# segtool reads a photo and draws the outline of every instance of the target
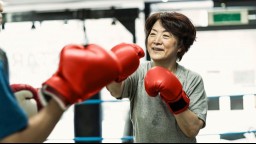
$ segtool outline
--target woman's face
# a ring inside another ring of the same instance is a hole
[[[173,34],[172,36],[172,33],[166,31],[166,30],[162,25],[160,21],[158,20],[153,26],[151,31],[148,37],[147,45],[147,49],[152,60],[153,59],[155,61],[167,60],[168,61],[176,61],[177,55],[177,54],[179,50],[177,47],[177,40]]]

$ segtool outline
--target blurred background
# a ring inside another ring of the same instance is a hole
[[[38,87],[56,71],[58,65],[59,53],[63,46],[70,43],[95,43],[107,49],[111,49],[115,45],[121,42],[138,43],[145,51],[144,38],[145,40],[144,25],[145,20],[151,13],[159,11],[178,11],[188,16],[197,28],[197,38],[190,50],[182,59],[181,64],[201,74],[203,78],[208,98],[208,114],[205,128],[201,130],[197,138],[198,142],[207,143],[229,143],[240,142],[247,143],[256,142],[255,136],[256,128],[256,101],[255,97],[256,91],[256,0],[4,0],[4,10],[0,35],[0,47],[6,51],[9,58],[10,72],[10,83],[26,83]],[[129,117],[129,100],[117,100],[111,97],[105,88],[92,98],[80,104],[72,106],[65,113],[45,143],[51,142],[76,143],[82,142],[109,143],[132,143],[132,130]],[[141,60],[150,60],[148,55]]]

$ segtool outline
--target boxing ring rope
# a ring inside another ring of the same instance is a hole
[[[74,140],[76,142],[100,142],[106,140],[119,140],[123,142],[133,140],[133,136],[124,136],[122,137],[76,137],[71,140]],[[255,137],[256,133],[256,129],[255,129],[251,127],[248,131],[229,132],[219,133],[203,133],[198,135],[199,137],[202,136],[219,136],[223,138],[223,137],[225,138],[227,136],[239,136],[237,137],[247,134],[254,134]],[[91,99],[87,100],[78,104],[79,105],[89,105],[107,103],[116,103],[125,102],[129,102],[129,100],[108,100],[94,99]],[[231,95],[213,96],[208,96],[208,100],[211,98],[230,97],[242,96],[244,97],[248,96],[252,96],[256,97],[256,94],[237,94],[235,95]],[[53,140],[61,140],[59,139],[50,139]],[[210,111],[212,110],[207,110]],[[60,139],[63,140],[65,139]],[[255,126],[256,128],[256,125]]]
[[[73,139],[72,140],[78,142],[97,142],[107,140],[114,140],[129,141],[133,140],[133,136],[126,136],[124,137],[76,137]],[[236,132],[224,133],[216,134],[218,133],[214,134],[215,133],[209,134],[203,134],[198,136],[211,136],[215,135],[216,136],[218,135],[223,137],[231,135],[243,135],[249,133],[247,134],[253,133],[254,135],[256,134],[256,130],[249,130],[251,131]],[[53,140],[69,140],[71,139],[52,139]],[[48,140],[52,140],[50,139],[48,139]]]
[[[114,102],[112,103],[117,102],[129,102],[129,100],[108,100],[94,99],[91,99],[87,100],[78,104],[79,105],[88,104],[86,105],[91,104],[98,104],[106,102]]]
[[[81,142],[94,141],[94,142],[106,140],[115,140],[128,141],[133,140],[133,136],[124,136],[126,137],[119,138],[117,137],[115,138],[111,137],[113,138],[109,138],[105,137],[107,138],[99,137],[75,137],[73,140],[77,142]]]
[[[94,99],[90,99],[83,102],[77,104],[79,105],[88,104],[98,104],[106,102],[129,102],[129,100],[108,100]],[[256,94],[252,93],[247,93],[249,94],[243,94],[229,95],[214,96],[208,96],[208,99],[211,98],[227,97],[231,97],[242,96],[247,96],[256,95]]]
[[[107,138],[99,137],[75,137],[73,140],[77,142],[83,142],[92,141],[94,142],[106,140],[115,140],[128,141],[133,140],[133,136],[124,136],[126,137],[117,138],[119,137],[113,138],[109,138],[105,137]],[[249,130],[251,131],[236,132],[224,133],[216,134],[218,133],[214,134],[213,133],[211,134],[203,134],[198,136],[204,136],[219,135],[223,137],[231,135],[243,135],[247,133],[250,134],[248,133],[253,133],[254,135],[256,134],[256,130]]]

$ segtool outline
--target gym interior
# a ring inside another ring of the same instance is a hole
[[[208,99],[207,123],[197,136],[197,142],[202,143],[231,143],[235,142],[248,143],[256,142],[256,44],[256,0],[251,0],[35,0],[5,0],[5,10],[2,16],[2,23],[0,35],[0,47],[6,51],[9,59],[10,75],[10,83],[26,83],[39,88],[43,81],[52,75],[57,68],[61,48],[65,45],[71,43],[96,43],[109,50],[119,42],[135,43],[140,45],[146,52],[144,26],[145,20],[151,13],[159,11],[178,11],[189,17],[197,29],[197,39],[180,63],[202,75]],[[133,143],[133,133],[129,113],[129,99],[116,100],[104,87],[98,94],[83,102],[72,106],[67,110],[50,135],[45,143],[82,143],[86,142],[95,143]],[[140,61],[151,60],[147,54]]]

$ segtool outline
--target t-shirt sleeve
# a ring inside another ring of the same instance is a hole
[[[206,94],[202,77],[199,75],[197,74],[192,76],[191,77],[189,84],[190,83],[189,87],[186,92],[190,99],[190,104],[189,109],[195,113],[198,117],[200,119],[204,121],[204,126],[202,127],[205,127],[206,123],[206,118],[208,106],[207,98]]]
[[[7,77],[4,73],[5,73],[3,70],[3,64],[1,60],[0,63],[0,115],[1,113],[0,120],[0,139],[2,139],[7,136],[11,134],[26,128],[26,127],[28,123],[28,119],[26,115],[22,109],[19,106],[9,86],[9,81]]]
[[[121,98],[129,98],[131,100],[133,99],[137,92],[140,81],[143,81],[145,73],[147,70],[149,66],[149,63],[147,62],[142,62],[136,71],[124,81],[124,86],[121,96]]]
[[[134,73],[124,81],[124,86],[121,96],[121,98],[127,98],[131,99],[135,94],[137,87],[137,83],[136,78],[138,77],[138,73],[137,71]]]

